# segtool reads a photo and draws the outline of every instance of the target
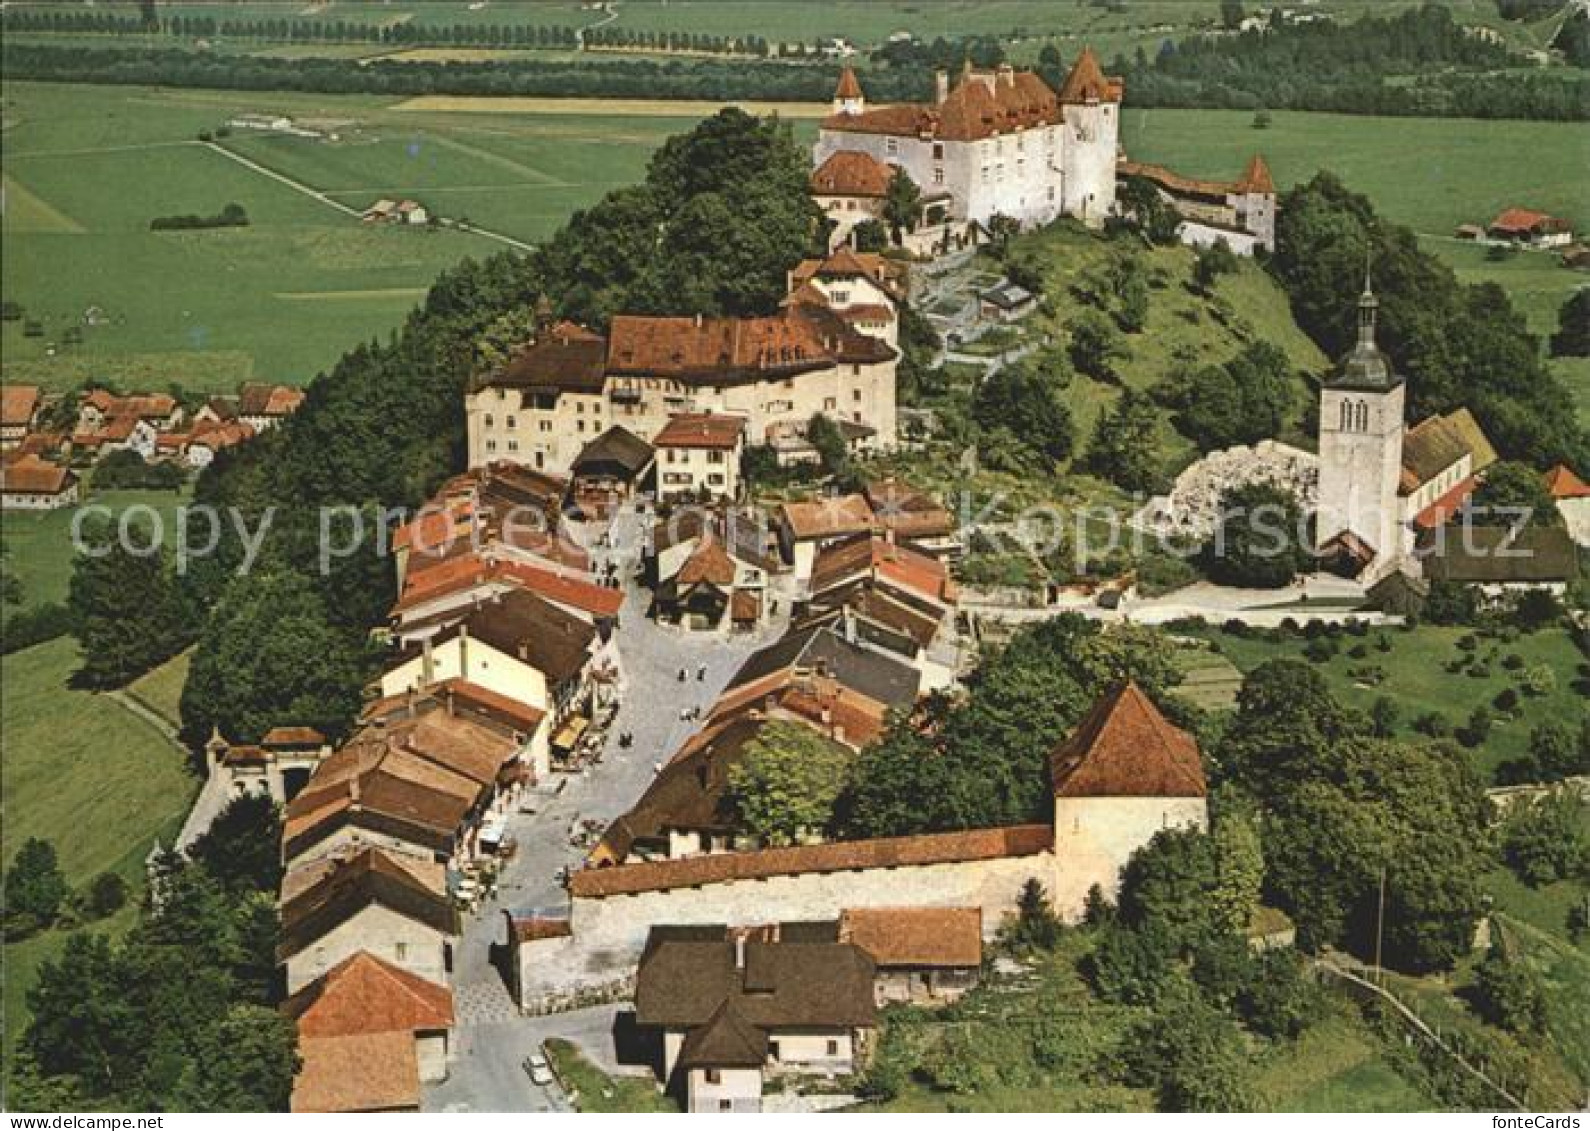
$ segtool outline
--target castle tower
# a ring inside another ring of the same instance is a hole
[[[843,68],[832,103],[832,112],[837,115],[858,115],[865,111],[865,99],[863,91],[853,69],[848,65]]]
[[[1405,385],[1375,341],[1378,305],[1366,271],[1365,287],[1358,303],[1357,342],[1322,383],[1319,428],[1319,502],[1315,534],[1322,549],[1349,533],[1374,551],[1374,562],[1361,577],[1376,577],[1405,554],[1399,499],[1404,423]]]
[[[1065,123],[1060,158],[1062,185],[1061,211],[1098,227],[1114,208],[1121,91],[1119,82],[1106,77],[1092,48],[1085,46],[1058,93]]]
[[[1239,226],[1256,236],[1266,250],[1273,252],[1275,247],[1276,191],[1272,176],[1262,155],[1254,154],[1240,180],[1236,183],[1235,206]]]

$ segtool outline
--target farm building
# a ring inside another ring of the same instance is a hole
[[[0,467],[0,510],[51,510],[73,505],[78,501],[78,478],[72,471],[31,454],[26,454]]]
[[[395,200],[383,198],[377,201],[362,213],[362,219],[367,222],[422,226],[430,221],[429,212],[419,202],[407,199]]]
[[[16,448],[32,429],[38,418],[42,401],[39,387],[31,385],[7,385],[0,388],[0,451]]]
[[[1568,221],[1540,212],[1522,208],[1509,208],[1502,212],[1489,223],[1487,233],[1491,238],[1537,249],[1565,247],[1573,243],[1573,231]]]

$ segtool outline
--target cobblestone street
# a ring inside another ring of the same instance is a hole
[[[459,1051],[448,1082],[430,1088],[426,1105],[433,1110],[556,1110],[542,1089],[532,1087],[521,1068],[522,1061],[547,1036],[569,1036],[598,1064],[610,1055],[608,1029],[592,1029],[591,1010],[521,1019],[499,971],[492,963],[492,948],[505,942],[504,910],[563,909],[567,898],[556,875],[562,867],[577,867],[586,850],[571,845],[571,831],[584,819],[605,825],[631,807],[652,780],[656,766],[667,760],[701,723],[681,718],[683,708],[710,706],[747,655],[781,635],[783,623],[769,624],[753,634],[697,633],[658,624],[646,616],[651,594],[634,580],[639,560],[639,516],[628,510],[616,522],[612,541],[620,550],[593,550],[593,558],[615,561],[627,583],[617,638],[622,671],[616,716],[606,734],[601,760],[574,774],[555,774],[528,802],[536,811],[511,815],[508,832],[518,841],[518,851],[506,866],[494,896],[469,915],[455,959],[454,991]],[[628,730],[634,744],[621,750],[617,737]]]

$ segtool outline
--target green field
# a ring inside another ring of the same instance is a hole
[[[1481,637],[1477,655],[1486,656],[1494,647],[1498,654],[1485,678],[1445,671],[1444,664],[1462,654],[1456,642],[1471,632],[1467,629],[1424,625],[1412,630],[1373,630],[1365,637],[1342,636],[1342,650],[1329,661],[1312,665],[1342,702],[1365,712],[1383,695],[1399,707],[1399,729],[1402,737],[1416,737],[1409,726],[1416,717],[1431,712],[1441,714],[1456,729],[1477,704],[1488,704],[1504,689],[1518,686],[1518,672],[1507,670],[1499,660],[1513,652],[1522,657],[1526,668],[1544,665],[1555,673],[1556,689],[1538,698],[1521,696],[1522,718],[1497,720],[1484,744],[1473,752],[1476,768],[1487,778],[1500,763],[1525,753],[1531,727],[1548,720],[1574,720],[1582,716],[1585,706],[1573,687],[1581,658],[1565,631],[1546,628],[1508,643]],[[1272,658],[1302,659],[1303,640],[1296,637],[1277,642],[1257,638],[1230,636],[1214,626],[1184,633],[1212,641],[1229,660],[1245,673]],[[1348,670],[1372,665],[1384,668],[1389,678],[1377,687],[1356,680]],[[1360,642],[1369,644],[1368,656],[1357,660],[1346,651]],[[1382,652],[1374,645],[1379,636],[1391,641],[1391,651]]]
[[[144,858],[155,839],[172,840],[197,786],[183,755],[149,724],[109,697],[68,689],[67,682],[78,663],[76,642],[64,637],[0,659],[0,777],[4,783],[5,822],[0,833],[0,860],[8,864],[21,844],[33,835],[52,841],[69,884],[80,886],[102,871],[116,871],[129,881],[133,894],[128,907],[95,928],[119,933],[133,923],[142,883]],[[25,998],[40,964],[56,955],[68,935],[56,929],[4,947],[4,1049],[7,1054],[27,1022]]]
[[[24,608],[66,599],[75,551],[72,539],[72,528],[77,508],[40,513],[9,511],[0,516],[0,536],[10,557],[10,566],[22,585]],[[174,534],[174,509],[188,500],[188,492],[126,490],[91,493],[87,505],[107,507],[117,518],[131,507],[152,508],[159,517],[168,545]],[[148,528],[149,516],[141,510],[129,518]],[[85,520],[97,517],[91,514]]]
[[[44,337],[24,338],[21,323],[5,323],[1,340],[6,380],[29,380],[60,391],[87,377],[133,378],[157,388],[176,381],[193,390],[231,391],[243,378],[305,383],[352,345],[394,329],[443,269],[464,258],[496,254],[504,245],[473,234],[369,226],[193,140],[237,113],[270,111],[353,123],[347,145],[305,141],[296,153],[276,140],[235,138],[238,149],[330,190],[351,207],[391,194],[417,196],[434,210],[535,241],[555,229],[575,207],[591,203],[614,185],[638,179],[652,147],[684,124],[668,120],[439,115],[393,112],[379,99],[26,84],[4,85],[6,194],[20,204],[4,212],[3,292],[44,323]],[[156,233],[147,227],[155,215],[215,212],[232,200],[244,205],[252,222],[246,229]],[[85,326],[82,346],[65,346],[64,331],[82,324],[89,307],[101,308],[104,324]]]

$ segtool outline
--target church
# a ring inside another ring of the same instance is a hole
[[[1467,408],[1428,418],[1409,430],[1405,426],[1405,382],[1376,342],[1378,302],[1368,277],[1358,302],[1357,339],[1353,347],[1322,380],[1318,440],[1318,496],[1316,536],[1323,563],[1337,572],[1352,574],[1368,585],[1397,568],[1408,568],[1418,532],[1444,525],[1463,505],[1478,483],[1478,475],[1497,459],[1497,453]]]
[[[1019,71],[1006,64],[985,71],[966,66],[953,88],[946,72],[938,72],[933,102],[870,106],[855,74],[848,66],[839,79],[831,114],[822,121],[815,149],[812,191],[837,227],[836,241],[862,220],[880,217],[883,194],[896,168],[908,174],[922,192],[926,227],[985,225],[996,215],[1009,216],[1027,227],[1045,224],[1065,215],[1099,227],[1114,207],[1122,80],[1104,75],[1094,51],[1085,47],[1058,93],[1033,71]]]

